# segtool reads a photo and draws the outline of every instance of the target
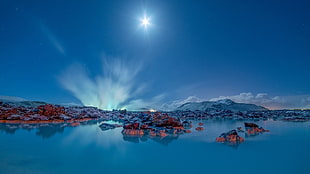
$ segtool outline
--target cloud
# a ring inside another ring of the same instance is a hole
[[[270,96],[269,94],[265,93],[260,93],[254,94],[250,92],[246,92],[248,93],[241,93],[237,95],[229,96],[222,96],[215,98],[210,99],[210,101],[215,101],[223,99],[230,99],[236,102],[245,103],[250,103],[259,105],[272,109],[297,109],[310,108],[310,95],[306,95],[286,96]]]
[[[166,96],[167,95],[161,94],[147,100],[145,99],[137,99],[129,101],[124,107],[125,108],[129,110],[148,110],[153,109],[158,110],[162,110],[161,106]]]
[[[59,80],[63,87],[73,93],[74,96],[81,101],[84,105],[89,106],[99,106],[99,97],[97,93],[98,89],[96,84],[87,74],[82,66],[78,64],[74,64],[69,67],[59,78]]]
[[[198,97],[194,96],[190,96],[184,99],[181,99],[168,102],[165,103],[157,106],[157,109],[160,110],[167,111],[171,111],[175,110],[175,109],[183,104],[190,102],[199,102],[206,101]]]
[[[163,99],[163,95],[159,95],[148,100],[137,98],[143,91],[146,85],[145,83],[137,83],[137,75],[141,72],[142,68],[142,64],[130,61],[126,61],[118,58],[111,58],[103,59],[102,74],[98,75],[94,78],[91,78],[85,70],[80,64],[74,64],[67,68],[59,77],[59,81],[65,89],[71,92],[76,98],[80,100],[83,105],[88,106],[94,106],[99,108],[108,110],[125,108],[131,110],[135,110],[143,108],[150,108],[158,103]]]
[[[63,46],[60,41],[53,33],[46,25],[41,24],[41,26],[40,24],[41,30],[48,39],[50,43],[51,43],[60,54],[65,55],[65,51]]]
[[[255,95],[249,92],[247,93],[240,93],[239,95],[229,96],[222,96],[215,98],[210,99],[210,101],[215,101],[225,99],[229,99],[233,100],[237,102],[248,103],[255,103],[259,102],[264,103],[272,101],[273,99],[268,96],[268,94],[264,93],[259,93]],[[277,95],[276,98],[278,97]]]

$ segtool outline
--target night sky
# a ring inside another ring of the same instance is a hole
[[[250,1],[212,0],[191,1],[173,0],[155,0],[151,1],[131,0],[94,0],[90,1],[62,0],[19,0],[0,0],[0,96],[13,96],[55,103],[81,103],[110,109],[116,107],[126,107],[130,108],[150,106],[168,102],[211,100],[230,98],[236,101],[260,104],[272,108],[310,108],[310,1],[306,0],[254,0]],[[149,16],[151,25],[146,28],[142,27],[140,20],[144,15]]]

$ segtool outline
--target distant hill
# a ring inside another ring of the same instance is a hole
[[[255,105],[256,104],[237,103],[229,99],[225,99],[223,100],[213,101],[193,102],[189,102],[182,105],[176,108],[176,110],[183,110],[181,111],[189,110],[193,111],[198,110],[202,111],[209,110],[217,110],[215,109],[222,110],[241,111],[261,111],[268,110],[268,109],[261,106]]]
[[[24,101],[16,102],[8,101],[4,101],[0,99],[1,102],[9,104],[14,106],[18,106],[31,107],[38,107],[38,106],[47,104],[46,102],[36,101]]]
[[[237,103],[229,99],[225,99],[223,100],[213,101],[193,102],[188,102],[179,106],[175,109],[173,110],[177,110],[184,111],[189,110],[193,111],[198,110],[202,111],[209,110],[221,110],[242,111],[264,111],[269,109],[264,108],[264,107],[253,104],[239,103]],[[17,97],[4,96],[0,96],[0,101],[11,105],[29,107],[39,107],[37,106],[48,104],[48,103],[40,101],[29,101],[25,99]],[[65,104],[61,104],[59,105],[68,106],[81,106],[81,105],[73,103],[73,104],[69,103]],[[142,112],[144,110],[151,110],[148,108],[141,108]]]
[[[0,101],[7,102],[14,102],[27,101],[26,99],[18,97],[10,96],[0,96]]]
[[[38,106],[47,104],[46,102],[36,101],[28,101],[25,99],[17,97],[5,96],[0,96],[0,101],[4,103],[6,103],[12,105],[18,106],[31,107],[36,107]]]

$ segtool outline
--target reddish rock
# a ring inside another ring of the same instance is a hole
[[[164,137],[169,136],[164,132],[160,132],[158,135],[161,137]]]
[[[189,130],[184,131],[187,133],[191,133],[193,131]]]
[[[155,137],[156,135],[156,133],[155,132],[151,130],[149,133],[149,135]]]
[[[141,129],[148,129],[148,125],[146,124],[145,124],[141,126]]]
[[[167,116],[169,115],[165,115],[161,118],[162,119],[157,121],[159,122],[155,125],[158,127],[165,127],[169,126],[176,127],[183,127],[182,123],[175,118],[171,117]],[[167,118],[169,119],[164,119]]]
[[[227,142],[235,144],[238,143],[244,142],[244,138],[240,137],[237,132],[236,130],[232,130],[230,131],[222,134],[218,137],[216,139],[217,142]]]
[[[78,122],[73,122],[75,123],[71,123],[71,126],[75,127],[80,125],[80,123]]]
[[[224,137],[217,137],[216,140],[218,142],[225,142],[226,141]]]
[[[259,127],[257,124],[253,123],[248,123],[246,122],[244,123],[245,127],[255,128],[256,126],[256,128]]]
[[[202,127],[196,127],[195,130],[199,131],[203,131],[205,129]]]
[[[246,131],[247,134],[250,135],[255,135],[265,132],[270,132],[270,131],[258,126],[257,124],[251,123],[245,123]]]
[[[97,117],[92,113],[88,113],[87,111],[83,111],[88,115],[84,117],[83,117],[81,113],[73,109],[71,109],[71,113],[66,114],[66,108],[62,107],[63,106],[51,105],[52,104],[41,105],[37,107],[31,107],[15,106],[7,104],[4,104],[0,105],[0,118],[1,122],[6,123],[25,123],[29,124],[36,123],[61,123],[65,121],[63,120],[72,120],[80,122],[85,121],[87,121],[91,119],[96,119]],[[81,108],[87,110],[89,109],[87,108]]]
[[[56,106],[49,104],[45,104],[47,105],[42,105],[38,106],[39,111],[37,112],[41,115],[48,116],[60,116],[61,114],[65,114],[65,108],[60,106]]]
[[[139,129],[139,125],[141,124],[138,123],[133,123],[125,125],[122,127],[125,129]]]
[[[143,130],[135,129],[137,130],[133,129],[124,129],[122,132],[122,134],[135,136],[136,135],[140,136],[144,135],[144,134]]]
[[[263,129],[265,128],[259,127],[261,128],[255,127],[253,128],[247,128],[247,132],[245,133],[252,135],[254,135],[265,132],[271,132],[268,130]]]

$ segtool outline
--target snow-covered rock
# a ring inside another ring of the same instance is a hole
[[[264,107],[252,104],[238,103],[235,102],[229,99],[225,99],[223,100],[213,101],[193,102],[189,102],[182,105],[177,108],[176,110],[182,110],[180,111],[189,110],[193,111],[198,110],[202,111],[209,110],[222,110],[241,111],[264,111],[269,109],[264,108]]]

